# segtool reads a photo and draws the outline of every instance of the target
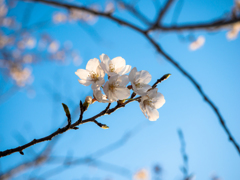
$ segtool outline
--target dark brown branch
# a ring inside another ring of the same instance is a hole
[[[153,28],[148,30],[149,31],[153,30],[170,31],[176,31],[193,30],[217,30],[221,28],[227,28],[225,27],[231,25],[240,21],[240,17],[239,17],[235,19],[228,19],[230,20],[222,19],[209,22],[198,23],[194,24],[186,24],[180,25],[166,26],[168,25],[157,26]]]
[[[149,21],[151,20],[148,20],[146,16],[144,16],[141,12],[137,11],[137,9],[121,0],[116,0],[117,2],[123,4],[124,7],[131,13],[141,21],[147,25],[151,26],[153,24]]]
[[[134,25],[126,21],[119,18],[114,17],[109,13],[99,12],[95,10],[87,8],[87,7],[72,5],[66,3],[62,3],[54,1],[42,0],[22,0],[24,1],[35,2],[39,2],[44,3],[61,7],[66,8],[70,10],[74,9],[79,10],[81,10],[92,14],[95,15],[103,16],[104,17],[112,20],[122,25],[125,25],[132,28],[133,29],[137,31],[142,31],[141,29]]]
[[[7,156],[13,153],[18,152],[23,155],[24,155],[23,150],[29,147],[41,142],[48,141],[52,140],[52,138],[67,131],[71,129],[78,129],[77,126],[90,122],[93,122],[97,124],[98,125],[104,125],[102,124],[97,122],[96,119],[104,115],[109,115],[119,109],[123,107],[129,103],[134,101],[136,100],[130,100],[128,101],[124,102],[126,103],[116,105],[114,108],[110,109],[109,108],[111,103],[108,104],[108,105],[103,111],[96,115],[91,118],[84,120],[82,120],[84,111],[81,104],[82,104],[80,100],[80,103],[81,111],[79,119],[74,123],[70,125],[68,124],[62,128],[59,128],[58,130],[51,134],[45,137],[39,139],[35,139],[28,143],[22,146],[16,147],[18,148],[9,149],[4,151],[0,151],[0,158],[6,156]]]
[[[184,69],[174,60],[165,52],[162,49],[150,36],[146,35],[147,38],[151,43],[157,50],[157,51],[161,54],[172,64],[185,76],[189,79],[191,83],[195,86],[197,90],[206,102],[207,103],[208,103],[213,110],[217,116],[221,125],[228,136],[229,140],[232,142],[239,154],[240,156],[240,148],[236,141],[230,132],[225,123],[225,121],[220,113],[217,108],[215,104],[208,98],[206,94],[202,89],[199,83]]]
[[[158,26],[159,22],[161,25],[161,21],[164,16],[170,7],[174,0],[168,0],[167,2],[162,9],[163,10],[160,10],[158,15],[157,18],[156,22],[154,26]]]
[[[138,32],[148,39],[149,42],[155,47],[157,51],[161,54],[175,67],[185,76],[189,79],[191,83],[195,86],[197,90],[204,99],[210,106],[213,110],[217,116],[221,125],[228,136],[229,139],[233,144],[237,150],[240,156],[240,150],[239,146],[231,134],[229,130],[226,125],[224,120],[217,108],[215,104],[210,100],[202,89],[197,81],[184,69],[174,60],[166,53],[162,50],[162,49],[157,43],[157,42],[152,39],[147,32],[141,29],[136,26],[125,21],[112,16],[111,14],[99,12],[94,10],[89,9],[85,7],[80,6],[76,6],[52,1],[40,0],[32,0],[30,1],[35,1],[45,3],[62,7],[69,9],[76,9],[83,10],[92,14],[102,16],[111,20],[117,23],[128,26],[130,28],[137,31]],[[218,28],[238,22],[240,20],[239,18],[237,19],[227,21],[223,20],[219,20],[212,23],[214,24],[206,24],[181,27],[183,28],[178,28],[178,30],[190,29],[213,28],[218,27]],[[114,108],[110,109],[107,113],[110,113],[121,107],[118,105]],[[91,118],[84,121],[87,122],[91,121]],[[99,117],[103,115],[100,112]],[[1,151],[0,153],[0,158],[1,156]],[[173,28],[169,28],[169,30],[171,29]],[[130,101],[126,102],[129,103]],[[177,29],[176,27],[175,30]]]

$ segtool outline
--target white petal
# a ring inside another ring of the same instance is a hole
[[[109,101],[112,102],[119,100],[118,99],[116,95],[111,91],[109,91],[108,96]]]
[[[108,73],[109,71],[109,67],[110,59],[106,54],[102,54],[101,56],[100,54],[100,58],[101,62],[100,65],[105,72]]]
[[[123,76],[118,77],[119,86],[123,87],[127,87],[126,86],[129,82],[129,80],[127,75],[123,75]]]
[[[157,95],[158,88],[155,88],[151,90],[147,92],[147,93],[149,97],[150,99],[151,97],[151,99],[156,97]]]
[[[131,70],[131,66],[129,65],[127,65],[117,74],[121,75],[126,74]]]
[[[92,59],[90,59],[87,64],[86,66],[86,70],[90,71],[91,73],[91,71],[96,72],[97,68],[100,64],[98,59],[96,58]]]
[[[109,96],[109,81],[107,81],[104,86],[103,89],[104,93],[108,96]]]
[[[93,93],[95,98],[96,98],[98,102],[102,102],[105,103],[109,102],[106,98],[106,96],[102,94],[102,90],[101,92],[100,88],[96,89],[93,91]]]
[[[106,64],[102,62],[101,61],[100,65],[104,72],[107,73],[108,73],[109,69],[109,68],[108,64]]]
[[[131,71],[129,75],[129,80],[132,82],[134,82],[134,78],[137,71],[137,68],[135,66]]]
[[[130,95],[130,90],[129,89],[124,87],[125,88],[115,88],[114,93],[116,95],[117,99],[122,100],[127,99]]]
[[[85,80],[90,78],[88,78],[89,76],[89,71],[88,71],[84,69],[78,69],[75,73],[80,79]]]
[[[142,101],[139,103],[140,107],[140,108],[146,118],[148,118],[146,115],[146,111],[145,106],[144,106]]]
[[[85,85],[83,86],[88,86],[93,83],[91,82],[93,81],[84,80],[78,80],[80,84]]]
[[[101,66],[99,65],[96,70],[97,74],[100,74],[98,75],[102,78],[104,78],[105,74],[105,73]]]
[[[94,82],[93,83],[91,87],[93,90],[100,88],[104,83],[106,81],[103,79],[99,79],[98,81]]]
[[[152,87],[153,86],[151,86],[147,84],[140,85],[143,87],[139,88],[136,88],[136,91],[134,88],[134,92],[140,95],[141,96],[146,95],[148,90]],[[135,87],[134,84],[133,86]]]
[[[160,93],[158,92],[156,97],[153,99],[154,106],[157,110],[158,109],[164,105],[165,101],[164,96]]]
[[[140,80],[139,83],[142,83],[147,84],[151,81],[152,77],[148,71],[143,70],[141,71],[140,72],[140,78],[139,76]]]
[[[113,58],[111,61],[111,62],[114,66],[116,74],[117,72],[118,74],[121,70],[122,72],[122,70],[125,66],[126,64],[125,60],[121,57],[115,57],[117,58]]]
[[[111,76],[109,79],[109,83],[111,84],[116,82],[120,76],[118,75],[114,75],[116,76]]]
[[[110,60],[110,58],[105,54],[103,54],[99,56],[101,61],[101,62],[106,63],[108,64]]]
[[[156,121],[159,117],[159,112],[155,109],[154,109],[149,106],[147,106],[146,109],[146,113],[148,117],[149,120],[152,121]]]

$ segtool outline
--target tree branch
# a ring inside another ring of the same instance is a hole
[[[176,31],[193,30],[217,30],[221,28],[226,28],[226,26],[228,26],[238,22],[240,22],[240,17],[239,17],[235,19],[230,19],[226,20],[226,19],[215,20],[210,22],[206,22],[194,24],[188,24],[178,25],[168,26],[166,25],[156,26],[146,31],[148,32],[153,30],[170,31]]]
[[[89,122],[93,122],[102,128],[109,128],[104,124],[102,124],[95,120],[98,118],[105,115],[109,115],[128,104],[129,103],[137,100],[141,97],[138,97],[138,98],[126,101],[126,102],[120,104],[119,102],[114,108],[110,109],[109,110],[111,103],[108,104],[108,105],[103,111],[96,115],[92,117],[85,120],[82,120],[85,109],[83,109],[83,106],[81,100],[80,103],[80,116],[78,120],[74,123],[73,124],[69,124],[69,122],[71,122],[71,117],[70,113],[67,117],[68,117],[68,124],[62,128],[59,128],[58,130],[51,134],[45,137],[39,139],[35,139],[28,143],[22,146],[16,147],[18,148],[9,149],[4,151],[0,151],[0,158],[6,156],[7,156],[13,153],[18,152],[22,155],[24,155],[23,150],[29,147],[41,142],[48,141],[52,140],[52,138],[67,131],[71,129],[78,129],[77,125],[78,126]],[[65,112],[67,115],[66,111]],[[70,116],[70,120],[69,119]]]
[[[154,26],[158,26],[159,22],[161,25],[161,21],[163,17],[166,13],[170,7],[174,0],[168,0],[167,2],[162,9],[162,10],[159,11],[159,16],[158,14],[156,22]]]
[[[115,17],[108,13],[99,12],[94,10],[89,9],[85,7],[66,4],[53,1],[41,0],[29,0],[31,1],[40,2],[48,4],[66,8],[69,9],[76,9],[83,10],[87,12],[107,18],[113,21],[122,25],[125,25],[141,34],[154,46],[157,51],[161,54],[175,67],[195,86],[197,90],[204,99],[210,106],[216,114],[221,125],[228,136],[229,140],[232,142],[239,154],[240,156],[240,148],[227,127],[223,118],[216,106],[207,96],[200,86],[198,82],[184,69],[174,60],[165,52],[163,50],[157,43],[157,42],[152,39],[148,33],[150,31],[145,31],[130,23]],[[238,19],[234,19],[226,21],[223,19],[216,21],[211,24],[209,23],[197,25],[187,26],[182,26],[182,28],[174,28],[179,30],[190,29],[205,29],[214,28],[218,27],[218,28],[235,23],[239,21],[240,21],[240,18],[236,18]],[[117,106],[113,108],[108,110],[107,113],[109,113],[113,112],[118,109],[122,107],[118,105]],[[92,120],[91,118],[82,122],[82,123],[91,122]],[[95,116],[99,117],[103,115],[105,115],[101,113]],[[123,104],[124,106],[131,101],[127,101],[127,102]],[[169,30],[173,29],[174,25],[171,29],[170,27]],[[3,152],[0,152],[0,158],[2,153]],[[74,125],[76,126],[76,122]],[[61,132],[56,132],[59,133]]]

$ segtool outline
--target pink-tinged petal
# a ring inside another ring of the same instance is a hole
[[[165,104],[165,100],[163,95],[162,94],[158,92],[156,97],[153,99],[154,106],[157,110],[158,109],[164,105]]]
[[[115,69],[115,72],[118,73],[124,68],[126,64],[125,60],[121,57],[115,57],[117,58],[113,58],[111,61],[111,62],[113,65]]]
[[[115,88],[114,93],[116,95],[117,99],[122,100],[127,99],[130,95],[130,90],[127,88]]]
[[[96,72],[97,68],[100,64],[98,59],[96,58],[92,59],[90,59],[87,64],[86,66],[86,70],[90,71],[91,73],[91,71]]]
[[[127,74],[129,71],[130,73],[131,67],[130,65],[126,65],[118,74],[120,75]]]
[[[152,121],[156,121],[159,117],[159,112],[155,109],[151,108],[150,106],[146,106],[146,113],[148,117],[149,120]]]
[[[126,75],[122,75],[124,76],[120,76],[117,81],[119,82],[119,86],[125,87],[129,82],[128,76]]]
[[[88,86],[93,83],[91,82],[93,81],[82,80],[78,80],[80,84],[85,85],[83,86]]]
[[[140,72],[140,78],[139,76],[140,80],[139,83],[147,84],[151,81],[152,77],[148,71],[143,70],[141,71]]]
[[[129,75],[129,76],[130,83],[131,81],[133,85],[135,75],[137,71],[137,68],[135,66],[131,71]]]
[[[82,69],[78,69],[75,73],[80,79],[85,80],[89,79],[89,71]]]

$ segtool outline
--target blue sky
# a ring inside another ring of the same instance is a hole
[[[79,51],[82,58],[82,64],[77,67],[70,63],[63,64],[48,61],[33,65],[34,81],[32,87],[36,92],[34,99],[27,96],[26,90],[21,90],[8,100],[0,105],[0,151],[21,145],[33,139],[45,136],[62,126],[66,120],[61,103],[63,102],[69,106],[71,112],[76,108],[80,100],[84,100],[86,95],[91,95],[91,88],[78,84],[78,77],[73,73],[79,68],[84,69],[88,60],[97,57],[104,52],[111,58],[122,56],[128,64],[140,70],[147,70],[152,76],[151,85],[165,73],[172,73],[171,77],[158,86],[159,91],[164,95],[166,102],[159,110],[160,118],[155,122],[149,122],[142,113],[137,102],[131,103],[125,108],[118,110],[112,115],[99,118],[99,122],[105,123],[111,128],[104,130],[92,123],[84,124],[76,131],[69,131],[63,134],[53,150],[54,156],[65,156],[70,153],[75,157],[84,157],[120,139],[124,134],[140,124],[142,125],[139,132],[128,140],[125,145],[99,158],[100,160],[127,168],[133,173],[143,168],[151,169],[156,164],[160,164],[163,169],[163,180],[181,179],[182,175],[180,168],[183,163],[180,151],[180,145],[177,130],[182,129],[186,143],[186,149],[189,159],[189,172],[195,174],[197,180],[208,180],[212,174],[216,174],[223,179],[240,180],[240,160],[239,155],[229,140],[212,109],[206,104],[193,85],[175,68],[160,55],[156,51],[150,43],[141,35],[127,27],[121,26],[102,17],[93,25],[80,25],[76,23],[67,23],[44,28],[34,32],[34,37],[46,31],[60,42],[71,41],[75,49]],[[240,135],[239,130],[240,124],[239,97],[240,57],[239,53],[240,37],[230,42],[226,37],[227,30],[223,29],[216,32],[200,31],[187,31],[182,33],[170,32],[161,32],[154,35],[164,50],[196,79],[211,100],[216,104],[228,127],[238,143],[240,143]],[[234,2],[226,0],[184,0],[182,10],[176,23],[206,22],[222,17],[232,8]],[[94,179],[98,178],[129,179],[122,176],[90,166],[83,165],[74,167],[50,177],[49,179]],[[40,152],[47,143],[42,143],[25,150],[26,155],[22,156],[18,153],[0,159],[2,172],[33,157],[31,150]],[[65,12],[60,8],[55,8],[45,5],[37,4],[30,20],[30,24],[38,21],[46,13],[45,20],[51,20],[51,15],[57,11]],[[189,50],[189,42],[180,41],[179,35],[186,35],[193,34],[196,38],[200,35],[204,36],[206,40],[204,46],[194,52]],[[152,2],[141,0],[138,7],[153,21],[156,11]],[[95,103],[89,107],[88,111],[84,114],[84,119],[96,114],[106,107],[106,104]],[[113,14],[143,27],[145,27],[128,13],[121,11]],[[11,13],[20,16],[27,3],[21,2]],[[171,24],[175,4],[164,19],[164,23]],[[50,164],[35,172],[36,176],[40,175],[56,165]],[[14,179],[26,179],[29,175],[29,171]],[[99,40],[95,35],[91,36],[93,29],[100,36]],[[90,1],[86,4],[98,3],[98,1]],[[21,140],[20,133],[26,140]],[[105,2],[101,2],[102,7]]]

